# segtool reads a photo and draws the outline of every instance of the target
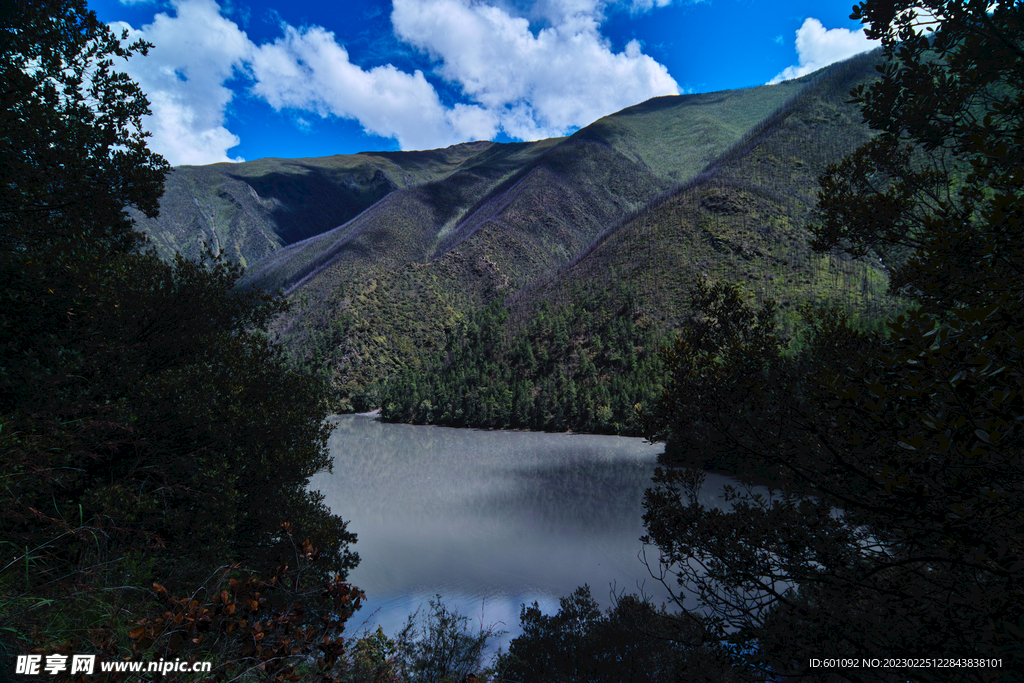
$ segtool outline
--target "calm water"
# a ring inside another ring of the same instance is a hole
[[[666,594],[638,558],[643,546],[642,499],[663,446],[646,444],[641,438],[491,431],[385,424],[363,414],[332,417],[337,426],[331,441],[335,473],[316,475],[310,486],[322,491],[331,510],[345,518],[358,537],[355,548],[362,560],[349,579],[365,591],[369,602],[351,622],[358,629],[380,625],[391,636],[403,625],[409,613],[438,593],[470,620],[473,627],[499,622],[509,633],[503,644],[519,633],[520,604],[538,602],[546,614],[557,612],[558,600],[586,582],[601,605],[608,606],[611,586],[635,593],[640,586],[660,602]],[[656,560],[656,548],[647,553]]]

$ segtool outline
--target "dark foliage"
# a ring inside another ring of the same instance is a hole
[[[612,607],[602,614],[587,585],[568,597],[561,598],[559,611],[553,616],[543,615],[536,603],[531,607],[523,606],[521,614],[522,635],[513,640],[507,653],[498,658],[498,680],[519,683],[651,683],[680,680],[712,680],[728,683],[748,680],[736,665],[732,652],[722,644],[704,640],[706,633],[699,618],[682,622],[635,595],[620,596]]]
[[[418,369],[407,369],[392,380],[383,398],[382,419],[425,424],[562,431],[570,429],[595,433],[639,434],[635,405],[654,399],[659,389],[660,362],[657,352],[660,338],[648,319],[628,304],[608,318],[599,303],[607,297],[597,297],[578,306],[555,308],[542,303],[523,330],[512,327],[503,300],[495,300],[465,326],[455,332],[443,355]]]
[[[441,596],[437,595],[429,601],[429,612],[421,617],[419,609],[407,619],[407,623],[397,635],[393,643],[394,655],[392,659],[396,679],[405,683],[454,683],[466,681],[469,675],[481,672],[485,679],[488,672],[483,665],[484,654],[490,640],[503,634],[493,626],[486,628],[482,627],[474,634],[468,627],[469,618],[461,615],[447,606]]]
[[[715,461],[740,476],[768,475],[782,488],[766,498],[741,487],[729,493],[730,512],[707,509],[698,502],[701,475],[685,469],[660,470],[646,500],[645,523],[667,574],[700,596],[721,636],[757,647],[747,658],[747,669],[765,681],[781,674],[816,680],[1010,681],[1020,677],[1024,620],[1024,436],[1021,432],[1024,388],[1024,290],[1021,286],[1022,169],[1018,159],[1024,133],[1024,8],[1018,3],[898,3],[867,0],[853,14],[871,22],[872,35],[883,38],[890,58],[877,85],[853,91],[870,124],[883,132],[823,176],[816,247],[862,255],[870,249],[905,249],[910,256],[894,273],[890,288],[917,301],[919,307],[889,323],[890,337],[855,332],[840,312],[803,309],[809,329],[804,353],[786,357],[769,306],[755,312],[728,286],[697,288],[707,324],[683,331],[667,359],[671,379],[647,434],[672,441],[689,461],[702,462],[711,443]],[[987,664],[917,667],[900,664],[901,658],[984,658]],[[916,5],[941,16],[941,29],[930,38],[914,32]],[[856,659],[858,666],[811,670],[808,661],[823,654]],[[864,666],[864,660],[898,658],[896,666]]]
[[[279,634],[311,621],[326,626],[314,636],[335,637],[357,594],[342,580],[358,558],[347,549],[354,537],[306,486],[312,473],[329,466],[323,385],[291,371],[260,329],[286,306],[282,300],[259,293],[234,293],[241,268],[213,259],[207,266],[179,258],[171,265],[137,249],[145,239],[133,230],[126,206],[154,215],[167,164],[147,149],[140,123],[149,106],[137,85],[113,69],[114,61],[146,46],[126,47],[78,0],[6,3],[3,30],[0,213],[0,450],[4,472],[0,484],[0,547],[0,636],[17,645],[4,647],[4,666],[11,652],[72,650],[122,656],[128,646],[140,654],[206,652],[217,642],[227,653],[237,637],[202,639],[177,627],[212,623],[202,595],[225,608],[237,584],[282,597],[265,602],[255,596],[240,603]],[[282,651],[235,652],[223,672],[289,653]],[[246,626],[213,632],[254,634],[252,618]],[[301,651],[304,636],[280,635]],[[168,589],[149,590],[155,579]]]
[[[14,0],[4,3],[0,44],[2,73],[0,123],[0,155],[3,171],[0,187],[0,215],[3,221],[2,245],[5,253],[45,247],[51,258],[73,258],[76,249],[102,248],[105,252],[129,250],[141,242],[123,208],[127,203],[149,215],[155,215],[167,166],[163,159],[146,148],[140,117],[148,112],[148,102],[135,82],[113,70],[114,58],[126,58],[135,52],[145,54],[149,46],[140,40],[126,48],[112,31],[85,10],[85,2],[71,1],[54,6]]]

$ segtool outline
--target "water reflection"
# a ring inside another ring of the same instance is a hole
[[[588,582],[596,598],[607,606],[610,584],[634,592],[641,586],[660,601],[666,596],[638,558],[643,533],[642,501],[662,447],[623,437],[487,431],[384,424],[364,415],[332,417],[337,425],[330,444],[335,472],[316,476],[310,486],[322,490],[331,509],[350,522],[350,529],[359,535],[355,548],[362,560],[350,579],[367,593],[369,602],[362,615],[376,612],[367,626],[381,625],[392,635],[403,623],[408,614],[438,592],[475,623],[503,621],[512,638],[518,631],[519,604],[537,601],[550,613],[557,609],[558,599]],[[703,496],[710,505],[725,478],[709,475]]]

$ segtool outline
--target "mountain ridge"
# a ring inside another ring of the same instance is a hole
[[[273,328],[298,368],[324,376],[333,386],[337,410],[379,407],[387,386],[400,372],[423,370],[460,339],[460,330],[492,301],[504,299],[516,325],[535,316],[538,297],[554,302],[575,300],[584,263],[591,293],[618,276],[647,304],[634,307],[667,310],[653,325],[663,330],[685,322],[683,272],[755,276],[751,258],[765,270],[764,286],[783,275],[772,258],[793,268],[813,267],[799,242],[813,206],[808,179],[868,134],[841,92],[854,82],[872,79],[879,56],[867,54],[787,83],[744,90],[656,98],[603,118],[569,136],[528,143],[469,142],[439,150],[358,154],[299,160],[260,160],[235,166],[177,168],[160,207],[171,211],[143,227],[162,251],[215,237],[214,250],[249,266],[242,285],[284,291],[294,306]],[[756,156],[771,147],[771,136],[795,116],[806,116],[810,102],[834,118],[786,134],[793,154],[777,150]],[[662,222],[691,221],[690,232],[674,235]],[[801,285],[801,297],[820,298],[827,288]],[[784,241],[770,248],[756,238],[757,229]],[[737,163],[758,168],[759,177],[735,169]],[[609,294],[605,307],[617,310],[621,296]],[[801,265],[781,254],[783,247],[799,255]],[[834,282],[852,286],[853,270]],[[821,134],[817,143],[792,137]],[[678,196],[703,187],[686,201]],[[751,232],[751,221],[768,222]],[[797,156],[806,169],[794,171]]]

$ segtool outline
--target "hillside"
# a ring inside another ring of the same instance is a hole
[[[869,139],[856,107],[845,102],[855,84],[874,77],[875,56],[865,55],[820,72],[803,92],[772,113],[687,182],[609,228],[556,274],[535,280],[476,318],[425,371],[408,370],[393,381],[383,402],[385,419],[447,424],[635,433],[637,410],[658,395],[661,370],[657,351],[673,330],[687,323],[690,284],[698,277],[740,283],[753,300],[776,299],[781,318],[790,334],[798,334],[798,308],[805,303],[839,306],[864,325],[899,304],[886,298],[887,276],[879,260],[859,262],[811,252],[807,224],[813,218],[819,176],[827,166]]]
[[[149,219],[137,212],[134,216],[140,229],[147,233],[165,259],[179,250],[188,257],[199,256],[204,240],[211,249],[247,266],[257,263],[279,249],[334,228],[366,210],[395,189],[409,187],[446,177],[467,160],[487,150],[493,143],[460,144],[443,150],[398,153],[380,152],[307,159],[262,159],[250,162],[177,167],[167,178],[158,219]]]
[[[682,97],[636,107],[606,118],[568,138],[520,145],[501,145],[487,157],[477,157],[445,179],[398,191],[344,226],[282,251],[253,271],[247,281],[265,287],[284,286],[298,306],[278,330],[301,368],[326,375],[337,389],[338,408],[364,409],[380,405],[382,381],[404,367],[419,368],[448,343],[460,324],[493,299],[513,293],[562,269],[608,228],[694,174],[807,84],[794,82],[783,87],[763,88],[759,99],[744,91]],[[656,127],[674,132],[678,146],[667,146],[647,132]],[[510,171],[506,160],[517,156],[527,162]],[[731,117],[714,115],[732,103]]]
[[[766,117],[740,141],[705,167],[697,176],[610,228],[554,277],[531,284],[511,298],[511,309],[535,308],[539,300],[567,305],[598,288],[635,291],[635,303],[670,329],[678,326],[686,317],[686,291],[695,276],[743,283],[750,294],[759,300],[776,299],[784,313],[807,301],[832,302],[854,313],[870,314],[869,307],[884,305],[877,297],[885,289],[886,277],[880,263],[853,262],[829,255],[814,255],[809,246],[808,223],[812,221],[819,187],[817,180],[827,167],[869,139],[868,129],[860,124],[860,109],[846,102],[850,88],[873,77],[875,57],[868,53],[816,73],[812,86]]]
[[[611,420],[533,416],[528,426],[553,428],[584,424],[607,431],[622,430],[635,402],[626,397],[639,380],[624,381],[622,362],[656,375],[648,360],[667,331],[685,321],[687,283],[698,273],[744,281],[755,294],[779,294],[788,315],[805,300],[877,300],[885,286],[885,275],[875,267],[809,255],[805,227],[814,205],[817,174],[867,137],[855,108],[843,102],[852,83],[873,77],[877,56],[863,56],[792,82],[741,90],[654,99],[602,119],[568,137],[528,143],[467,143],[442,150],[362,154],[298,160],[267,159],[243,164],[177,168],[167,186],[160,218],[143,225],[165,255],[176,248],[195,256],[201,241],[250,267],[242,286],[285,291],[294,305],[274,328],[296,366],[329,379],[338,410],[375,408],[407,381],[396,378],[439,377],[455,366],[477,363],[512,368],[534,398],[542,392],[529,373],[570,377],[595,365],[593,385],[622,396]],[[517,365],[509,354],[527,338],[542,346],[554,320],[563,320],[572,343],[545,350],[547,366]],[[406,401],[437,388],[413,392],[389,413],[394,419],[459,422],[441,408],[421,412]],[[461,357],[470,327],[495,326],[489,346]],[[600,350],[592,346],[594,335],[619,340]],[[573,393],[552,384],[551,395]],[[487,424],[513,424],[497,416]]]

